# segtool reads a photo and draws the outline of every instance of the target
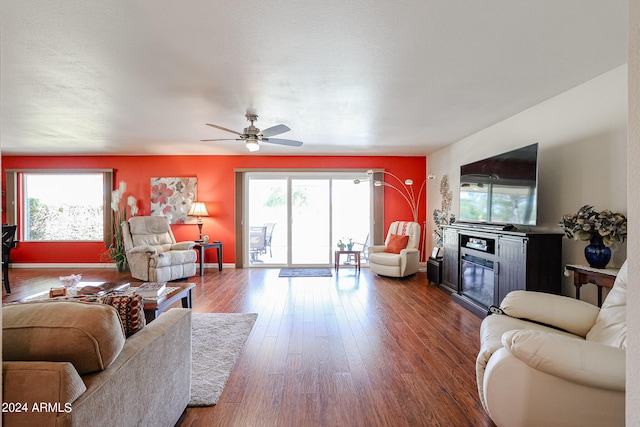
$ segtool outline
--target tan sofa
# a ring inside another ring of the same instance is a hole
[[[624,426],[625,420],[626,305],[627,265],[625,261],[601,309],[591,304],[568,297],[534,292],[514,291],[506,296],[500,307],[505,314],[490,315],[483,320],[481,328],[481,346],[476,365],[477,381],[480,399],[485,409],[497,426]]]
[[[109,305],[59,301],[6,305],[2,310],[3,344],[3,399],[5,406],[2,416],[3,426],[174,426],[190,400],[191,350],[191,310],[177,308],[168,311],[138,332],[126,339],[116,310]]]

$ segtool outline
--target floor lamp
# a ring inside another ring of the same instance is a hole
[[[418,223],[418,216],[420,204],[419,205],[420,199],[425,189],[426,183],[426,178],[422,183],[418,192],[417,197],[414,188],[412,179],[408,179],[402,180],[393,173],[382,170],[377,171],[370,169],[366,171],[368,178],[366,181],[373,181],[374,186],[383,186],[392,188],[402,196],[409,205],[413,218],[414,222]],[[379,172],[391,176],[396,182],[391,183],[383,180],[372,180],[375,172]],[[423,229],[421,262],[423,261],[426,239],[426,220],[423,224]],[[353,183],[358,184],[363,181],[356,179]]]

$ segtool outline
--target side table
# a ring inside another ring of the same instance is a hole
[[[347,254],[347,255],[351,254],[355,256],[356,262],[356,267],[357,271],[360,271],[361,265],[360,257],[361,255],[361,251],[357,250],[336,250],[335,253],[335,258],[334,263],[336,271],[340,270],[339,269],[340,261],[340,256],[343,254]]]
[[[595,284],[598,288],[598,307],[602,306],[602,287],[613,288],[614,282],[620,269],[607,268],[609,269],[597,269],[592,267],[580,265],[566,265],[566,270],[573,271],[574,285],[576,288],[576,299],[580,299],[580,289],[582,285],[588,283]]]
[[[217,248],[217,255],[218,265],[219,271],[222,271],[223,259],[223,242],[217,241],[212,242],[204,243],[197,243],[193,248],[199,252],[199,266],[200,276],[204,276],[204,258],[205,250],[213,248]]]

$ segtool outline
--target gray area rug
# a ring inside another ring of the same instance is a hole
[[[279,273],[279,277],[332,277],[332,273],[330,269],[326,268],[282,268]]]
[[[235,313],[192,313],[192,364],[191,387],[191,399],[188,406],[211,406],[217,404],[226,383],[258,316],[256,313],[245,314]]]

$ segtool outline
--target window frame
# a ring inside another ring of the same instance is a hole
[[[62,175],[85,174],[96,174],[101,173],[103,176],[103,236],[105,245],[113,239],[113,228],[111,210],[111,196],[113,189],[113,181],[114,169],[97,169],[93,168],[81,169],[9,169],[5,170],[6,188],[6,224],[18,224],[17,235],[21,241],[24,237],[24,226],[20,214],[24,208],[23,203],[24,189],[23,184],[24,174],[58,174]],[[81,241],[72,240],[74,241],[60,241],[66,243],[76,243]]]

